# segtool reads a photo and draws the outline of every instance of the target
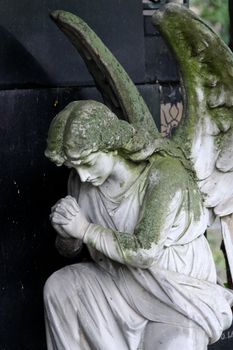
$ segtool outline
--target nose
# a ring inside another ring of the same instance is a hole
[[[78,168],[76,168],[77,171],[79,175],[81,182],[85,182],[89,180],[90,179],[90,175],[88,171],[84,169]]]

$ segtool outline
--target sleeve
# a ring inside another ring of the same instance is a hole
[[[152,172],[141,210],[139,220],[133,235],[127,233],[116,231],[94,224],[90,224],[84,236],[84,242],[105,255],[110,258],[121,263],[141,268],[148,268],[154,263],[158,247],[158,243],[161,239],[166,238],[167,233],[174,222],[176,216],[182,203],[183,186],[185,181],[181,181],[182,175],[179,169],[174,173],[175,170],[172,164],[160,164],[160,170],[156,169],[156,175]],[[183,176],[186,176],[184,171]]]
[[[63,236],[57,235],[55,243],[56,248],[60,255],[61,255],[68,258],[73,258],[77,257],[81,250],[83,245],[81,240],[72,238],[65,238],[61,237]]]

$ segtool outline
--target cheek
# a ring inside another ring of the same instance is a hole
[[[101,177],[103,172],[103,171],[101,167],[96,167],[95,165],[95,167],[87,169],[85,171],[89,176],[91,178]]]
[[[95,171],[94,169],[94,174],[99,177],[105,177],[107,172],[105,167],[104,164],[101,166],[96,167]]]
[[[109,172],[107,168],[103,166],[105,165],[104,164],[101,166],[99,166],[92,170],[94,171],[91,171],[91,176],[92,178],[96,178],[104,180],[106,180],[109,175]]]
[[[110,175],[112,171],[113,166],[111,165],[113,164],[108,161],[103,161],[98,167],[98,174],[103,177],[106,177]]]

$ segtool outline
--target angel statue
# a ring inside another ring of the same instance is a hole
[[[184,92],[186,117],[172,140],[162,138],[144,101],[126,72],[93,31],[80,18],[63,11],[54,11],[52,18],[79,51],[103,96],[105,104],[90,100],[72,102],[53,119],[49,130],[46,156],[58,166],[64,165],[71,168],[68,184],[68,196],[58,201],[52,208],[51,221],[57,233],[56,245],[61,253],[75,257],[85,243],[93,260],[67,266],[56,272],[47,280],[44,291],[47,344],[49,350],[134,350],[138,349],[151,350],[205,350],[208,344],[216,342],[232,322],[233,292],[217,284],[215,267],[210,249],[204,234],[213,217],[220,217],[224,237],[230,242],[232,231],[231,216],[233,212],[233,120],[232,116],[233,96],[233,59],[230,51],[214,32],[188,9],[177,4],[168,4],[161,12],[157,11],[152,19],[170,45],[180,66]]]

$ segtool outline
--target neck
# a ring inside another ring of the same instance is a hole
[[[108,193],[112,196],[117,195],[119,195],[123,193],[135,182],[137,178],[145,167],[145,162],[137,164],[131,161],[125,159],[119,156],[116,156],[116,161],[111,174],[101,187],[101,188],[104,192]]]

